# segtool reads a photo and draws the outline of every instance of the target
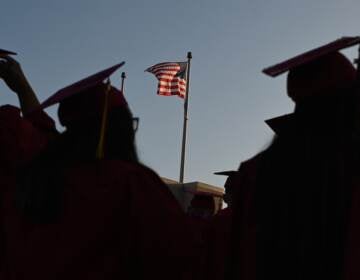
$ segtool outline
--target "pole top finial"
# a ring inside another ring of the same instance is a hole
[[[187,54],[187,58],[190,59],[192,59],[192,52],[188,52]]]
[[[126,78],[126,74],[127,73],[123,72],[122,71],[121,78]]]

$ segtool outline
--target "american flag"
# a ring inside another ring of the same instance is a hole
[[[160,95],[169,96],[176,95],[182,98],[184,98],[186,94],[186,78],[187,62],[163,62],[165,63],[160,63],[150,67],[144,71],[150,72],[155,75],[159,81],[158,86],[157,94]]]

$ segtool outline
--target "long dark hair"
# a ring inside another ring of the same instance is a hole
[[[100,120],[96,119],[90,119],[85,122],[68,127],[66,131],[59,135],[54,141],[27,166],[21,170],[18,177],[16,197],[16,205],[31,222],[40,223],[48,223],[55,222],[61,214],[61,210],[65,170],[72,166],[80,163],[96,161],[95,154],[99,138],[100,124]],[[105,159],[114,159],[132,162],[138,162],[138,158],[135,146],[135,132],[133,128],[133,119],[130,109],[126,106],[113,109],[109,112],[108,124],[105,139]]]
[[[334,96],[328,96],[303,102],[296,106],[294,126],[278,137],[264,153],[258,174],[258,181],[256,198],[257,208],[257,277],[262,280],[273,276],[279,279],[341,279],[344,259],[344,244],[351,193],[351,181],[359,161],[359,106],[359,91],[355,87],[340,92]]]

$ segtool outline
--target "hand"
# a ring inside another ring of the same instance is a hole
[[[10,89],[18,94],[20,94],[23,92],[28,90],[30,86],[23,72],[19,63],[14,59],[9,56],[5,56],[1,58],[0,63],[0,79],[1,77]]]
[[[16,93],[19,99],[21,109],[24,115],[32,111],[39,106],[39,102],[34,91],[33,90],[30,84],[26,78],[23,72],[19,63],[14,59],[8,56],[4,56],[6,57],[1,57],[0,62],[0,78],[2,78],[10,89]]]

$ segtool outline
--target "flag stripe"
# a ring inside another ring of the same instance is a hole
[[[173,80],[175,75],[167,75],[164,74],[160,75],[154,75],[159,79],[157,80],[164,79]]]
[[[183,79],[176,77],[170,79],[166,78],[162,78],[158,80],[165,83],[166,81],[167,83],[174,82],[178,82],[183,84],[186,85],[186,81],[187,80]]]
[[[187,88],[183,85],[181,85],[177,83],[161,83],[161,84],[159,83],[158,87],[161,88],[179,88],[185,91],[186,89]]]
[[[159,85],[158,88],[162,90],[173,90],[173,89],[185,91],[186,89],[185,87],[181,87],[178,85]]]
[[[150,68],[152,72],[155,71],[162,70],[160,69],[169,70],[179,70],[180,68],[180,66],[178,65],[170,65],[166,66],[156,67]]]
[[[159,95],[166,96],[173,96],[175,95],[180,97],[183,98],[185,97],[185,94],[181,92],[175,91],[177,92],[165,92],[161,91],[160,93],[158,90],[157,94]]]
[[[184,81],[167,81],[159,80],[159,84],[162,85],[174,84],[178,84],[180,86],[186,87],[186,82]]]
[[[153,72],[154,75],[158,76],[167,75],[174,76],[179,72],[177,71],[169,71],[159,70],[155,72]]]
[[[158,88],[162,90],[173,89],[177,89],[181,90],[185,92],[186,90],[186,88],[175,84],[174,86],[174,84],[168,85],[160,85],[159,83]]]
[[[148,72],[153,73],[154,73],[158,71],[178,71],[180,70],[180,66],[174,67],[176,66],[171,66],[169,67],[161,67],[151,68],[147,70]]]
[[[158,91],[161,92],[180,92],[185,95],[186,90],[185,88],[181,88],[177,86],[160,86],[159,84],[158,89]]]

